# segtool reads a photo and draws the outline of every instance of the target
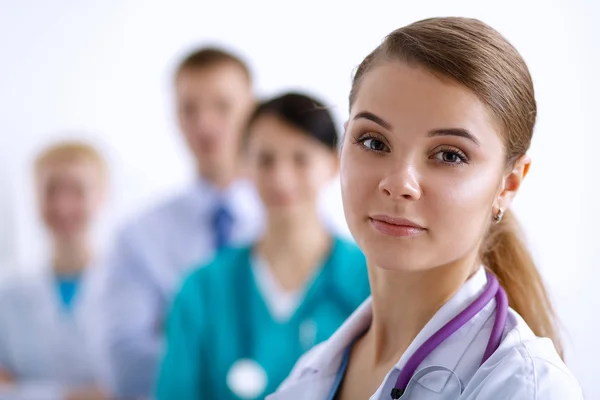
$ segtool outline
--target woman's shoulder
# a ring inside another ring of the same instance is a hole
[[[583,398],[582,390],[578,382],[557,355],[551,342],[547,339],[536,339],[517,346],[506,352],[501,360],[495,365],[490,368],[482,367],[476,374],[467,388],[466,394],[473,395],[464,397],[466,399],[476,398],[491,399],[540,400],[561,399],[578,400]],[[472,393],[468,390],[469,386],[476,389]]]
[[[556,350],[551,340],[547,338],[536,337],[524,321],[515,313],[511,310],[512,317],[515,322],[513,328],[509,330],[499,348],[490,358],[476,373],[467,386],[464,398],[469,399],[474,398],[539,400],[562,399],[576,400],[584,398],[581,387]]]

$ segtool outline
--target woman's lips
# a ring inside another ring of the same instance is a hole
[[[419,235],[426,231],[426,229],[420,225],[408,219],[400,217],[394,217],[386,215],[375,215],[370,217],[369,216],[369,221],[376,230],[387,235],[397,237],[411,237]]]

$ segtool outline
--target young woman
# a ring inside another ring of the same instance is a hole
[[[92,242],[92,228],[102,206],[106,192],[107,168],[100,154],[88,144],[70,141],[55,144],[38,156],[35,166],[35,178],[40,215],[50,235],[52,256],[41,273],[34,276],[24,276],[9,282],[0,292],[0,398],[21,399],[92,400],[106,398],[99,389],[98,372],[90,346],[84,334],[84,322],[91,310],[84,294],[87,290],[90,265],[95,263],[97,255]]]
[[[345,213],[351,232],[367,258],[372,295],[329,340],[302,358],[272,400],[378,399],[512,399],[582,399],[581,389],[562,361],[553,310],[533,260],[520,239],[515,219],[508,209],[530,167],[527,154],[537,113],[532,80],[522,57],[499,33],[478,20],[458,18],[438,18],[420,21],[392,32],[358,67],[350,95],[350,112],[341,154],[341,179]]]
[[[224,249],[209,265],[198,270],[187,279],[175,301],[167,327],[167,348],[159,379],[157,394],[159,399],[262,399],[279,385],[302,354],[316,344],[328,338],[370,293],[364,256],[356,246],[332,235],[324,226],[318,215],[318,199],[322,190],[336,176],[338,169],[337,143],[338,137],[331,115],[319,102],[307,96],[291,93],[268,101],[259,106],[250,119],[245,148],[250,173],[266,209],[267,223],[263,238],[252,246]]]

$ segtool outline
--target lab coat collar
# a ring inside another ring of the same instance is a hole
[[[93,262],[81,271],[77,292],[73,300],[72,308],[69,312],[65,312],[64,307],[59,298],[59,294],[56,285],[56,273],[52,267],[48,265],[39,273],[35,277],[31,279],[32,284],[36,286],[37,293],[43,293],[45,297],[52,305],[57,315],[61,315],[66,318],[73,318],[77,320],[81,319],[89,299],[88,292],[89,287],[92,281],[91,276],[98,267],[98,262]]]
[[[372,319],[372,298],[367,299],[325,344],[319,347],[305,359],[305,367],[300,372],[299,378],[308,375],[318,374],[321,380],[336,374],[338,370],[345,350],[350,343],[367,329]],[[459,290],[452,298],[443,305],[417,336],[397,363],[394,368],[400,371],[413,353],[431,336],[476,299],[484,291],[488,279],[482,266]],[[429,355],[418,367],[417,371],[430,366],[439,366],[454,371],[458,363],[484,324],[489,318],[495,307],[495,302],[493,299],[487,306],[464,326],[457,331]],[[428,388],[437,392],[441,392],[449,378],[449,374],[434,374],[423,378],[418,382]]]

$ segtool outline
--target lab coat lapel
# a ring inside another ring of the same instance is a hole
[[[78,324],[84,324],[87,318],[91,317],[89,314],[92,310],[91,306],[92,302],[91,294],[93,289],[94,280],[99,272],[95,269],[100,267],[98,263],[93,263],[85,268],[85,269],[82,273],[77,292],[74,299],[74,303],[72,309],[73,317]]]
[[[485,324],[493,323],[492,317],[496,302],[492,300],[479,314],[448,338],[421,363],[408,385],[406,393],[403,398],[411,399],[430,400],[437,399],[452,400],[458,398],[464,383],[468,381],[474,371],[456,371],[459,362],[467,356],[475,358],[466,364],[477,363],[482,356],[489,333],[487,329],[483,329]],[[301,362],[297,372],[272,396],[267,400],[310,399],[325,399],[332,387],[343,350],[362,332],[368,327],[372,318],[371,300],[369,297],[329,340]],[[477,297],[487,282],[483,268],[448,302],[444,305],[418,336],[396,365],[395,370],[401,370],[415,350],[437,330]],[[389,393],[378,393],[376,398],[388,398]],[[476,348],[472,348],[477,335],[484,335],[477,341]]]
[[[50,318],[60,318],[62,315],[62,305],[60,301],[59,294],[56,284],[52,268],[47,268],[36,278],[35,285],[37,285],[37,290],[39,297],[45,304],[46,312],[53,317]]]
[[[459,362],[468,350],[495,308],[495,300],[492,300],[485,308],[445,340],[424,359],[415,372],[413,381],[436,393],[442,393],[451,376],[460,377],[454,372]],[[447,302],[426,325],[424,329],[420,332],[396,365],[396,369],[401,370],[412,355],[426,340],[479,296],[487,282],[484,269],[482,267],[459,291],[456,295]],[[474,355],[480,358],[483,356],[484,348],[479,351],[475,351]],[[424,369],[430,372],[420,375],[419,371]],[[434,373],[431,367],[435,367],[438,371]],[[448,373],[441,373],[444,369]],[[414,379],[418,375],[418,380]],[[460,376],[461,381],[464,376]]]
[[[326,399],[333,386],[336,375],[335,373],[325,375],[315,374],[299,380],[291,385],[287,385],[270,396],[267,397],[266,400],[295,400],[318,399]]]

